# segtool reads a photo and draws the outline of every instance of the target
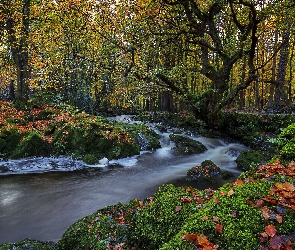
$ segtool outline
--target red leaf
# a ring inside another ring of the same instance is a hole
[[[182,197],[181,200],[181,202],[186,203],[190,203],[192,201],[191,198],[186,197]]]
[[[255,207],[260,208],[263,204],[264,201],[261,199],[259,199],[256,203]]]
[[[214,201],[215,204],[218,204],[219,203],[219,199],[217,198],[215,198]]]
[[[282,241],[281,237],[280,237],[276,235],[270,239],[270,245],[271,249],[277,250],[281,249],[283,241],[282,243]]]
[[[260,234],[260,242],[267,242],[269,237],[267,233],[265,232],[264,232]]]
[[[221,234],[222,234],[223,228],[224,227],[220,224],[216,224],[215,228],[218,233]]]
[[[271,225],[267,225],[265,228],[265,232],[271,237],[274,237],[275,236],[277,231],[274,225],[270,224]]]

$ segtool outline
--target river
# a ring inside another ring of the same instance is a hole
[[[104,162],[95,166],[86,166],[69,158],[33,158],[16,161],[0,162],[0,167],[10,169],[9,171],[0,174],[0,244],[8,242],[14,242],[29,238],[45,241],[58,241],[66,229],[73,223],[79,219],[94,212],[98,209],[120,202],[127,203],[133,198],[143,199],[153,195],[157,190],[159,186],[165,183],[173,183],[178,186],[185,185],[201,188],[216,188],[216,186],[209,184],[194,183],[186,180],[185,176],[188,169],[207,159],[211,160],[224,171],[233,171],[235,179],[240,173],[236,168],[235,160],[239,153],[247,148],[239,143],[228,143],[222,140],[202,137],[194,138],[201,141],[208,149],[204,154],[185,156],[175,156],[172,149],[174,144],[165,139],[162,148],[152,151],[146,151],[137,156],[116,161]],[[221,177],[216,185],[219,186],[225,182]]]

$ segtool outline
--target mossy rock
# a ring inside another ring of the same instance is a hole
[[[2,151],[6,145],[6,141],[4,139],[0,138],[0,152],[2,152]]]
[[[229,188],[229,187],[222,188],[213,196],[211,200],[203,205],[201,209],[196,210],[195,213],[191,214],[183,224],[182,228],[170,241],[159,248],[163,250],[180,249],[195,250],[196,246],[188,241],[183,240],[183,236],[188,233],[191,234],[204,235],[215,245],[219,245],[219,249],[235,250],[238,249],[258,249],[261,244],[259,234],[265,230],[265,226],[271,223],[264,218],[262,212],[259,208],[247,203],[247,201],[251,200],[255,203],[260,197],[267,197],[274,183],[266,182],[260,182],[256,183],[251,183]],[[217,229],[217,225],[222,226],[222,230],[221,231]],[[293,216],[289,213],[288,218]],[[224,195],[224,193],[229,194],[230,191],[230,195]]]
[[[248,170],[251,165],[261,164],[265,164],[266,163],[271,159],[271,155],[266,151],[256,150],[245,150],[238,156],[236,160],[237,166],[239,169],[244,170]]]
[[[52,119],[52,117],[56,112],[54,110],[48,109],[43,109],[36,118],[36,119],[41,120],[48,120]]]
[[[188,154],[186,155],[193,154],[199,154],[204,152],[208,149],[200,142],[184,136],[176,134],[171,134],[170,137],[171,140],[175,142],[177,152],[181,154]]]
[[[201,163],[201,166],[196,166],[192,168],[187,171],[187,176],[189,180],[194,181],[201,182],[205,182],[209,181],[210,182],[214,182],[214,178],[213,180],[214,175],[218,175],[220,172],[220,168],[210,160],[206,160]]]
[[[1,132],[0,135],[1,143],[0,141],[1,147],[0,151],[5,157],[9,158],[17,147],[21,140],[23,136],[21,135],[17,129],[12,129],[10,130],[6,130]]]
[[[89,165],[93,165],[98,163],[99,162],[97,157],[91,154],[86,154],[83,158],[83,162]]]
[[[45,242],[39,241],[32,239],[25,239],[25,240],[15,243],[8,243],[0,245],[0,250],[53,250],[55,249],[54,244],[53,242]]]
[[[127,249],[133,249],[131,248],[146,250],[155,249],[159,249],[160,246],[171,239],[182,227],[186,219],[190,216],[191,212],[198,208],[194,201],[194,197],[204,198],[206,196],[205,192],[190,188],[180,187],[176,187],[171,184],[167,184],[161,186],[152,199],[144,201],[145,206],[142,207],[139,212],[134,214],[131,218],[127,236],[128,240],[128,245]]]
[[[233,173],[228,171],[224,171],[223,173],[222,171],[222,178],[226,180],[230,179],[235,176],[234,175]]]
[[[127,240],[126,236],[127,232],[128,215],[134,210],[135,211],[139,205],[137,201],[131,201],[130,204],[123,204],[119,203],[115,205],[109,206],[102,209],[98,210],[92,214],[81,219],[76,222],[67,229],[61,238],[57,243],[54,250],[65,250],[72,249],[70,250],[94,249],[98,250],[115,249],[120,249],[120,245],[125,243]]]
[[[35,131],[34,131],[29,134],[22,140],[14,151],[12,158],[18,158],[38,156],[48,156],[49,154],[49,147],[48,143],[44,140],[39,132]]]

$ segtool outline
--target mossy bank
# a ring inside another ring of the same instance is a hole
[[[138,154],[140,153],[141,147],[139,140],[143,135],[146,140],[145,149],[155,149],[160,147],[158,136],[155,132],[142,124],[137,124],[129,125],[111,122],[104,117],[92,115],[77,111],[70,107],[66,107],[62,109],[51,106],[29,107],[25,106],[20,109],[15,108],[12,103],[0,101],[0,154],[1,158],[15,159],[20,158],[36,156],[56,156],[65,155],[83,159],[88,164],[93,164],[98,163],[98,160],[105,157],[112,159],[122,158]]]

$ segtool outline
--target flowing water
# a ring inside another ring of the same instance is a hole
[[[97,165],[91,167],[69,158],[35,158],[4,162],[0,162],[0,212],[0,244],[7,242],[14,242],[29,238],[45,241],[57,241],[71,224],[81,218],[94,212],[98,209],[120,202],[127,203],[133,198],[143,199],[153,195],[157,190],[159,186],[165,183],[173,183],[178,186],[184,185],[202,188],[216,188],[212,184],[194,183],[186,180],[185,176],[188,169],[208,159],[212,160],[223,171],[231,171],[236,177],[241,173],[236,168],[235,160],[239,153],[247,148],[237,143],[227,143],[223,140],[200,137],[191,137],[202,142],[208,149],[204,154],[185,156],[177,156],[173,154],[174,144],[168,140],[169,133],[163,133],[162,138],[162,148],[152,151],[145,151],[138,156],[109,162],[104,159]],[[224,181],[221,177],[216,185],[220,186]]]

